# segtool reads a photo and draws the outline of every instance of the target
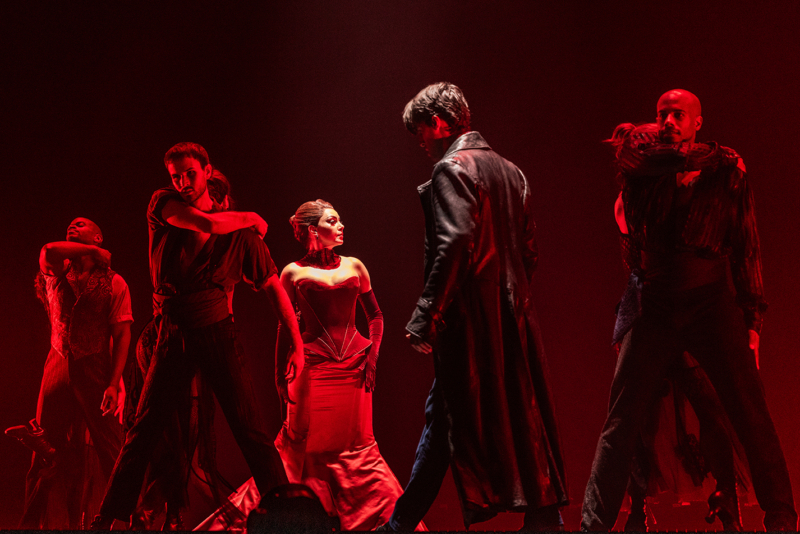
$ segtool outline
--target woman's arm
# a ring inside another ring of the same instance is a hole
[[[351,258],[355,269],[359,276],[360,282],[360,290],[359,301],[368,319],[369,331],[369,338],[372,343],[367,353],[367,361],[365,367],[365,388],[367,392],[373,391],[375,386],[376,368],[384,327],[383,315],[379,307],[373,291],[371,287],[371,283],[367,269],[360,261],[355,258]]]

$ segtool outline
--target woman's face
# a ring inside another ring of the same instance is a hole
[[[316,231],[316,237],[323,248],[331,248],[343,244],[343,230],[344,226],[342,223],[338,213],[333,208],[326,208],[317,225],[309,228],[312,233]]]

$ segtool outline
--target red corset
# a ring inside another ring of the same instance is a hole
[[[338,362],[342,362],[356,355],[364,353],[372,343],[359,334],[355,326],[355,306],[360,286],[359,277],[353,276],[337,284],[331,285],[316,280],[306,279],[300,280],[296,285],[298,297],[298,303],[305,325],[305,329],[302,335],[308,364],[314,364],[314,356]],[[347,368],[359,368],[363,362],[356,360]]]

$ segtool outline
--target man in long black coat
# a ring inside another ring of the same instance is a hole
[[[558,507],[567,504],[566,481],[544,353],[529,286],[538,259],[529,185],[518,168],[492,151],[478,132],[470,131],[469,109],[460,88],[445,82],[425,87],[405,108],[404,121],[436,163],[431,181],[419,187],[426,218],[425,287],[406,331],[414,349],[434,355],[435,379],[426,406],[426,422],[409,483],[397,502],[387,529],[408,530],[415,527],[433,503],[449,465],[452,469],[461,502],[465,525],[486,520],[503,511],[526,511],[525,528],[550,530],[562,526]]]

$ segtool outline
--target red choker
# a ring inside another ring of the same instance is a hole
[[[331,249],[326,248],[314,251],[310,251],[300,260],[296,262],[302,266],[309,266],[322,269],[335,269],[339,267],[341,258]]]

